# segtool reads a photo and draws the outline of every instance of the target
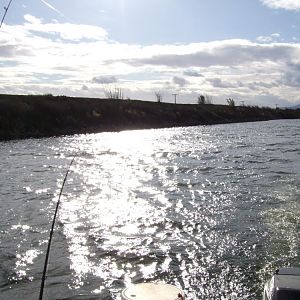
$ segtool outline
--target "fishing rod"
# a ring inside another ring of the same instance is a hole
[[[5,18],[8,10],[11,4],[12,0],[10,0],[7,7],[4,7],[4,11],[5,11],[0,24],[0,28],[1,28]]]
[[[41,283],[40,290],[39,300],[42,300],[43,298],[43,294],[46,277],[48,262],[50,251],[51,246],[52,238],[54,231],[55,223],[57,215],[61,197],[65,183],[71,167],[77,155],[77,152],[70,163],[66,173],[61,187],[59,196],[56,204],[56,208],[54,214],[51,228],[49,236],[48,245],[45,259],[44,266]]]

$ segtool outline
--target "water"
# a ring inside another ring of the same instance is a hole
[[[1,175],[0,180],[0,299],[37,299],[51,221],[62,181],[74,152],[78,152],[65,186],[52,245],[44,299],[118,299],[122,289],[130,284],[148,281],[171,283],[183,289],[189,299],[260,299],[264,282],[278,266],[299,265],[300,147],[300,120],[285,121],[278,121],[183,128],[95,134],[34,140],[0,142]]]

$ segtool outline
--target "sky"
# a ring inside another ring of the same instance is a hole
[[[121,89],[125,98],[155,101],[155,92],[161,93],[164,102],[174,101],[172,94],[177,93],[177,103],[197,103],[197,97],[201,94],[209,96],[214,103],[226,104],[226,98],[232,98],[239,104],[266,106],[292,106],[300,103],[300,0],[88,0],[13,0],[0,31],[0,93],[21,94],[47,94],[86,97],[105,97],[108,90]],[[0,7],[7,7],[9,0],[0,0]]]

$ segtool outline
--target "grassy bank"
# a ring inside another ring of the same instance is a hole
[[[300,118],[300,110],[287,110],[241,106],[243,107],[231,107],[227,105],[200,105],[174,104],[127,100],[96,99],[86,98],[74,98],[62,96],[55,97],[50,95],[38,96],[0,95],[0,140],[16,139],[34,137],[41,137],[110,131],[118,131],[132,129],[159,128],[166,127],[201,125],[240,122],[258,121],[278,119],[291,119]]]

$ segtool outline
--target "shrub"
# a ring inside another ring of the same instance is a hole
[[[229,106],[234,107],[235,107],[235,103],[234,99],[230,98],[226,99]]]
[[[198,98],[198,104],[201,105],[208,104],[212,104],[212,97],[208,95],[199,95]]]
[[[198,103],[199,105],[203,105],[206,104],[206,99],[204,95],[199,95],[198,98]]]

